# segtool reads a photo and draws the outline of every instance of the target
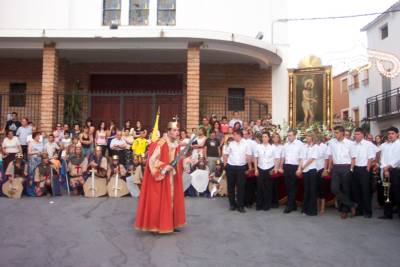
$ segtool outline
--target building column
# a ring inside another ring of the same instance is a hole
[[[190,133],[192,128],[197,128],[199,124],[200,100],[200,43],[189,43],[187,54],[187,79],[186,102],[186,127]]]
[[[42,83],[41,99],[40,116],[40,125],[39,130],[49,133],[51,132],[56,122],[57,113],[56,115],[56,103],[58,84],[58,52],[55,43],[45,43],[43,48]]]

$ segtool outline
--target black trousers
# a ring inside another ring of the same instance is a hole
[[[332,170],[331,191],[335,195],[339,205],[339,211],[344,212],[349,212],[354,203],[351,199],[351,176],[350,165],[334,165]]]
[[[279,207],[279,179],[277,178],[273,178],[271,184],[272,189],[271,196],[271,203],[273,208],[278,207]]]
[[[21,145],[21,147],[24,159],[27,160],[28,156],[28,145]]]
[[[317,171],[317,183],[318,193],[317,197],[320,199],[325,199],[325,194],[326,196],[325,189],[326,181],[324,177],[322,177],[323,169]]]
[[[287,208],[291,209],[295,209],[297,206],[295,196],[296,198],[297,185],[297,181],[296,172],[298,168],[298,165],[296,165],[284,164],[283,169],[284,167],[284,176],[285,188],[288,200],[287,203]]]
[[[312,169],[307,172],[303,172],[304,182],[304,188],[303,205],[302,212],[306,214],[307,215],[314,216],[318,214],[317,207],[317,203],[318,181],[318,177],[316,169]]]
[[[273,168],[268,169],[264,170],[259,168],[258,167],[259,175],[257,178],[256,208],[259,209],[269,210],[271,208],[272,198],[272,181],[270,173]]]
[[[398,169],[393,169],[391,170],[390,171],[390,181],[391,185],[390,190],[390,203],[385,203],[384,214],[387,217],[392,218],[393,216],[393,206],[396,206],[398,214],[400,215],[400,170]]]
[[[354,196],[355,200],[358,205],[358,212],[362,215],[372,215],[372,200],[371,187],[370,174],[365,167],[361,167],[355,166],[353,174],[353,188]]]
[[[227,185],[229,202],[230,206],[241,208],[245,207],[244,206],[245,184],[245,176],[246,166],[239,166],[227,165]]]

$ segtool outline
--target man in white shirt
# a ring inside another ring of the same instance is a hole
[[[32,135],[32,127],[33,126],[29,125],[28,119],[24,117],[21,121],[21,127],[18,128],[16,132],[16,136],[20,139],[19,140],[22,150],[24,157],[24,159],[27,159],[27,147],[28,149],[27,137],[30,135]]]
[[[339,210],[341,213],[341,218],[346,219],[350,210],[353,217],[356,212],[357,204],[351,200],[351,161],[352,163],[351,155],[352,141],[348,140],[344,135],[345,130],[342,126],[338,126],[334,128],[335,139],[329,144],[327,151],[327,155],[329,156],[329,164],[328,171],[332,171],[331,190],[334,195],[335,195],[339,205]]]
[[[380,219],[393,219],[393,205],[397,206],[397,211],[400,216],[400,165],[400,147],[399,132],[398,128],[394,127],[390,127],[387,132],[388,141],[381,145],[381,167],[383,170],[383,174],[385,179],[389,179],[390,183],[390,199],[393,199],[394,203],[390,202],[389,203],[385,203],[384,214]]]
[[[370,173],[372,162],[375,157],[375,151],[372,146],[370,142],[364,139],[364,131],[360,128],[356,128],[354,132],[355,141],[352,146],[351,153],[352,161],[351,168],[353,171],[353,187],[352,185],[355,200],[358,204],[357,213],[364,216],[366,218],[372,218],[372,195],[371,188]]]
[[[110,146],[110,147],[112,151],[112,155],[118,155],[119,159],[119,162],[123,165],[127,164],[126,163],[125,151],[128,147],[127,143],[126,142],[122,137],[122,132],[119,130],[118,130],[114,139],[111,141]]]
[[[249,170],[251,170],[251,159],[252,155],[250,147],[246,141],[242,138],[243,134],[241,130],[237,130],[233,132],[233,141],[229,143],[228,147],[224,152],[224,163],[226,167],[227,174],[228,190],[228,194],[230,206],[230,210],[234,210],[236,209],[241,213],[245,212],[244,205],[245,183],[245,177],[246,167],[248,166]],[[235,195],[235,190],[236,192],[236,198]]]
[[[241,119],[240,121],[239,115],[240,114],[236,111],[233,112],[233,117],[229,122],[229,127],[234,128],[235,123],[238,122],[240,123],[242,129],[243,126],[243,123]]]
[[[297,210],[296,200],[297,180],[296,172],[298,168],[301,158],[300,159],[302,149],[304,145],[301,141],[297,140],[296,137],[297,132],[293,129],[289,129],[287,137],[287,143],[283,146],[282,153],[281,165],[281,169],[283,169],[284,174],[285,188],[288,200],[284,213],[289,213],[293,211]]]

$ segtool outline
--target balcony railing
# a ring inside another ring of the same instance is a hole
[[[367,116],[369,120],[373,120],[385,118],[396,115],[400,114],[400,87],[395,89],[391,90],[375,96],[368,98],[366,103],[367,107]]]

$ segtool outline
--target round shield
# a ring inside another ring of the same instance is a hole
[[[126,183],[129,191],[132,197],[138,198],[140,194],[140,190],[137,184],[134,183],[134,178],[132,175],[126,178]]]
[[[201,193],[205,191],[207,188],[209,180],[209,172],[205,170],[199,170],[199,169],[191,173],[192,180],[191,183],[194,188],[195,188],[197,192]]]
[[[109,197],[113,197],[117,198],[122,197],[128,194],[129,194],[129,192],[127,187],[125,181],[120,178],[116,179],[118,178],[114,175],[110,180],[107,186],[108,193]]]
[[[190,187],[191,181],[192,178],[190,174],[186,172],[184,172],[183,177],[183,191],[185,191]]]
[[[21,198],[23,187],[21,179],[17,178],[15,178],[12,183],[9,181],[8,181],[2,185],[2,188],[3,194],[10,198],[17,199]]]

